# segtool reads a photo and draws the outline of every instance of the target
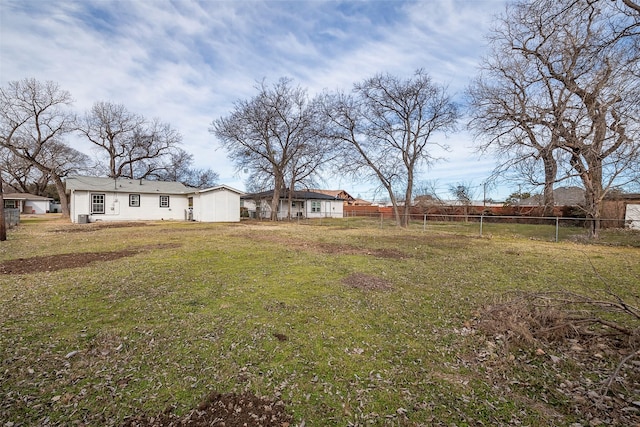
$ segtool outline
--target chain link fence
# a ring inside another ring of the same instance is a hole
[[[411,232],[434,232],[491,238],[500,236],[548,241],[552,242],[567,241],[581,242],[590,240],[590,231],[594,220],[582,217],[545,217],[523,216],[469,215],[413,214],[408,217],[408,225],[402,229]],[[315,219],[295,218],[290,221],[305,225],[332,226],[351,228],[374,228],[383,229],[398,228],[395,217],[385,214],[362,214],[340,218],[323,218]],[[601,241],[607,243],[608,239],[614,244],[640,246],[640,230],[630,228],[631,224],[627,221],[617,219],[601,218]],[[634,224],[637,228],[640,224]]]

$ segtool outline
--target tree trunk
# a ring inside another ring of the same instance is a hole
[[[278,208],[281,192],[284,187],[284,179],[281,175],[276,175],[274,181],[274,189],[271,202],[271,213],[270,217],[272,221],[278,221]]]
[[[396,222],[397,226],[402,226],[400,211],[399,212],[398,204],[397,200],[393,192],[390,187],[387,187],[388,192],[389,194],[393,209]]]
[[[589,227],[591,238],[599,238],[602,201],[604,191],[602,185],[602,163],[598,156],[590,152],[583,156],[586,166],[585,168],[576,156],[573,157],[572,162],[575,169],[579,171],[585,190],[585,206],[586,216],[590,221]]]
[[[553,216],[555,204],[554,193],[554,185],[557,174],[557,164],[553,156],[553,151],[549,151],[544,154],[542,158],[544,163],[545,179],[543,195],[543,216]]]
[[[55,186],[59,196],[62,212],[62,218],[70,218],[70,213],[69,204],[64,183],[63,183],[61,178],[56,174],[52,174],[52,178],[54,181]]]
[[[4,211],[3,185],[3,181],[0,173],[0,241],[6,241],[7,237],[6,228],[6,223]]]
[[[280,194],[279,188],[274,188],[274,189],[271,202],[271,212],[270,219],[273,221],[277,221],[278,217],[278,206],[279,202]]]
[[[412,170],[408,168],[409,172],[408,173],[407,185],[405,193],[405,202],[403,211],[403,215],[401,223],[401,227],[408,227],[410,219],[411,205],[412,198],[413,176]],[[413,165],[410,165],[410,168],[413,168]]]

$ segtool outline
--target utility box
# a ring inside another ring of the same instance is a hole
[[[78,216],[78,221],[76,221],[80,224],[88,224],[89,222],[89,215],[85,214],[81,214],[79,215]]]

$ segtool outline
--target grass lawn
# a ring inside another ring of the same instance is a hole
[[[250,393],[283,402],[295,425],[316,426],[378,425],[417,426],[444,425],[584,425],[640,423],[640,356],[619,367],[622,358],[640,348],[640,336],[626,344],[572,336],[564,340],[517,343],[477,327],[485,309],[515,291],[569,291],[596,298],[618,296],[637,308],[640,285],[640,233],[616,232],[603,236],[607,244],[531,239],[529,232],[489,223],[482,238],[451,225],[416,225],[407,230],[390,227],[365,227],[352,219],[314,224],[255,222],[227,224],[160,222],[117,226],[73,225],[59,221],[25,220],[0,243],[0,414],[1,426],[40,425],[121,425],[133,416],[169,411],[179,416],[193,409],[210,393]],[[637,332],[638,320],[613,313],[606,318]],[[61,259],[86,260],[64,269]],[[603,387],[617,367],[621,368],[604,394]],[[33,271],[18,271],[29,264]]]

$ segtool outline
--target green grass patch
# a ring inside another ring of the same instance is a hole
[[[8,241],[0,243],[0,262],[61,254],[137,250],[130,256],[75,268],[33,273],[0,275],[0,419],[18,425],[59,424],[118,425],[134,413],[158,413],[170,407],[179,415],[192,409],[211,391],[281,397],[297,423],[312,426],[374,425],[564,425],[585,421],[576,413],[573,401],[556,391],[558,380],[582,375],[569,360],[549,370],[548,360],[536,359],[535,348],[503,353],[486,346],[491,340],[469,326],[481,307],[510,291],[564,290],[583,293],[610,292],[634,300],[640,276],[640,258],[635,233],[610,234],[606,245],[532,238],[531,226],[487,224],[482,239],[472,229],[478,224],[413,224],[408,230],[350,219],[346,221],[280,224],[266,222],[229,225],[163,222],[109,228],[53,222],[25,222],[10,232]],[[346,277],[376,277],[389,286],[378,289],[345,285]],[[615,356],[609,357],[607,367],[615,366]]]

